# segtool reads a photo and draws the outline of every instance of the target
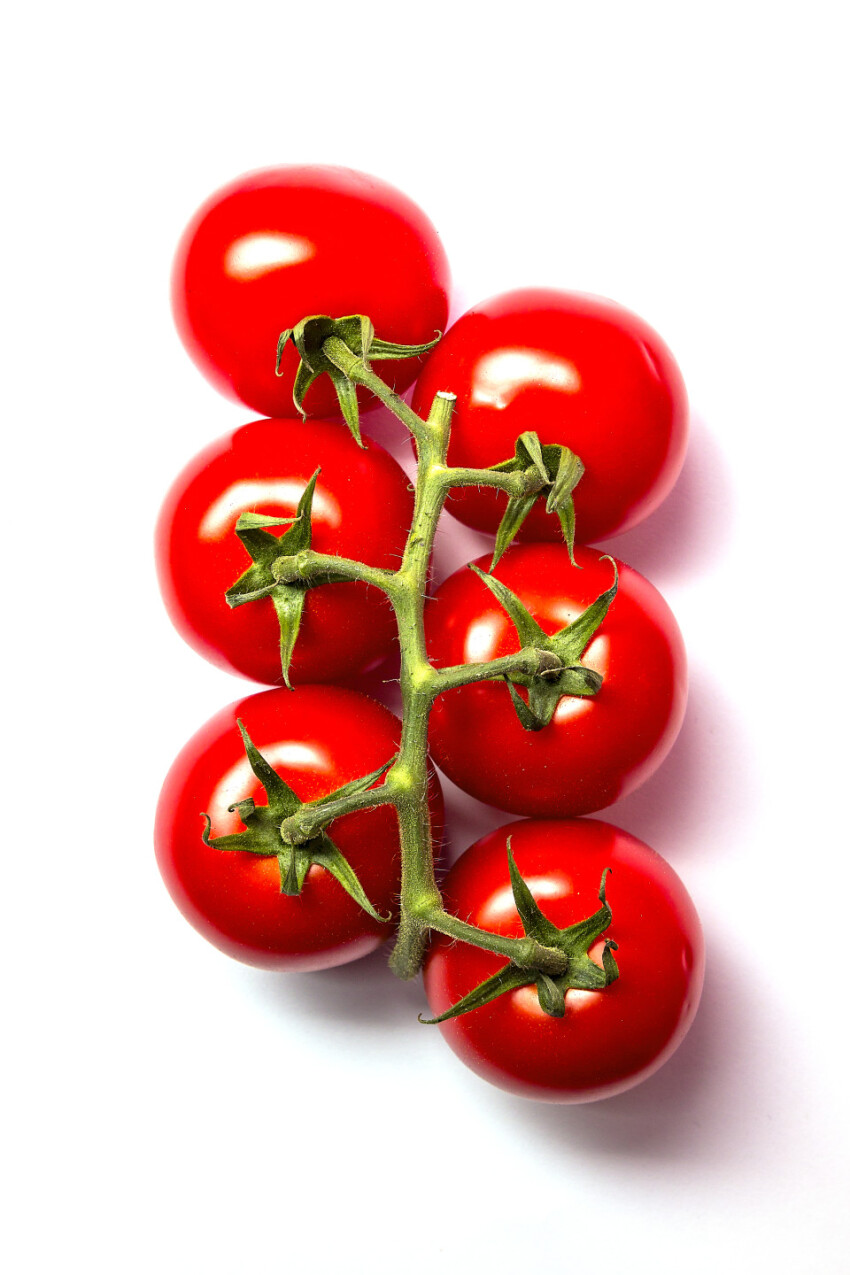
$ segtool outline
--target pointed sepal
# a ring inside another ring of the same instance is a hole
[[[567,666],[578,664],[581,656],[605,618],[616,596],[618,585],[618,569],[615,560],[606,554],[604,560],[611,562],[614,578],[610,587],[596,598],[577,618],[551,638],[552,649]]]
[[[513,541],[521,527],[537,500],[537,493],[510,497],[504,514],[497,530],[495,545],[489,569],[492,573],[506,550]]]
[[[491,575],[483,573],[474,563],[469,563],[470,568],[494,595],[513,623],[522,647],[530,646],[546,649],[548,638],[541,626],[532,616],[516,594],[500,581]]]
[[[596,941],[609,926],[613,918],[613,914],[606,898],[606,878],[611,869],[606,868],[603,873],[598,897],[602,905],[593,915],[573,925],[563,932],[570,942],[588,948]]]
[[[359,421],[359,407],[356,386],[340,369],[332,367],[328,371],[336,393],[342,415],[357,445],[363,447]]]
[[[292,689],[289,672],[296,642],[300,631],[300,626],[306,599],[306,589],[297,585],[281,585],[275,587],[271,595],[279,627],[279,649],[282,678],[287,689]]]
[[[432,350],[438,343],[442,337],[442,333],[438,331],[432,341],[411,345],[405,345],[398,343],[386,341],[376,337],[373,340],[369,352],[369,361],[398,360],[420,356]]]
[[[266,793],[269,813],[280,823],[282,819],[296,812],[302,804],[294,792],[261,754],[252,741],[242,720],[238,718],[237,723],[251,769]],[[251,817],[256,817],[262,808],[254,807]],[[246,803],[237,803],[241,806]]]
[[[275,853],[279,839],[275,825],[267,821],[261,816],[255,820],[250,817],[246,820],[240,813],[240,818],[247,825],[242,832],[215,837],[211,836],[211,823],[208,813],[202,813],[205,825],[201,835],[205,845],[221,851],[250,853],[265,857]]]
[[[303,404],[306,394],[313,384],[319,378],[319,373],[311,370],[303,362],[299,362],[296,372],[293,387],[293,401],[302,418],[307,419]]]
[[[533,974],[509,964],[492,976],[485,980],[455,1004],[434,1019],[427,1019],[420,1016],[420,1022],[431,1025],[441,1023],[482,1007],[505,993],[530,984],[535,981]]]
[[[513,540],[537,500],[545,496],[547,513],[557,515],[574,566],[575,512],[573,493],[584,472],[583,462],[568,448],[558,444],[542,445],[536,431],[527,431],[517,438],[514,457],[491,467],[494,471],[511,473],[533,471],[536,481],[533,491],[510,497],[498,529],[490,572],[494,569],[507,547]]]
[[[551,1017],[561,1018],[565,1016],[566,1008],[566,993],[561,987],[558,981],[547,975],[542,974],[537,977],[536,983],[538,998],[538,1002],[545,1013]]]
[[[291,897],[296,897],[301,894],[311,863],[310,853],[304,847],[284,846],[280,851],[277,856],[280,879],[280,892]]]
[[[560,447],[555,476],[546,501],[546,512],[558,515],[563,536],[568,549],[571,562],[576,566],[574,552],[576,522],[573,492],[584,473],[584,464],[569,448]]]
[[[368,898],[354,870],[327,834],[322,833],[317,846],[311,846],[310,856],[313,863],[323,867],[331,874],[355,902],[375,920],[384,923],[392,919],[389,913],[383,915],[377,911]]]
[[[511,848],[511,837],[507,838],[507,853],[511,886],[515,904],[527,936],[532,937],[544,945],[549,945],[559,936],[559,931],[543,914],[526,883],[519,872]]]
[[[548,724],[554,712],[553,708],[548,721],[546,711],[548,705],[537,705],[533,707],[530,702],[523,699],[510,679],[506,678],[506,682],[517,717],[523,729],[527,731],[536,732],[541,730]]]

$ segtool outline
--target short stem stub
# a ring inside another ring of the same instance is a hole
[[[360,581],[374,585],[386,591],[392,574],[358,561],[320,553],[308,548],[293,555],[284,555],[274,560],[272,570],[275,580],[280,584]]]
[[[395,393],[361,358],[352,352],[340,337],[331,336],[323,344],[323,351],[327,358],[348,377],[350,381],[367,389],[372,393],[401,421],[414,437],[418,439],[425,429],[425,424],[400,396]]]
[[[558,675],[563,669],[563,663],[555,653],[533,647],[526,647],[515,654],[477,664],[451,666],[436,671],[437,692],[441,693],[447,690],[485,680],[499,679],[512,676],[540,676],[547,678]]]
[[[334,820],[355,812],[375,808],[381,805],[393,804],[396,795],[390,783],[386,782],[380,786],[346,796],[334,801],[327,801],[304,806],[280,824],[280,834],[283,841],[297,846],[311,840]]]
[[[545,945],[527,936],[523,938],[511,938],[486,931],[463,921],[442,910],[428,919],[430,928],[440,933],[505,957],[520,969],[536,970],[554,976],[562,975],[568,970],[569,959],[563,952]]]

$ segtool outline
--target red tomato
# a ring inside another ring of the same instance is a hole
[[[454,324],[427,360],[416,387],[412,406],[421,415],[426,414],[436,391],[447,390],[458,395],[448,456],[450,465],[485,468],[514,456],[515,439],[525,431],[537,431],[542,442],[566,445],[581,458],[586,470],[575,491],[576,539],[584,544],[628,529],[652,512],[670,491],[681,468],[686,446],[688,408],[684,382],[669,349],[644,321],[613,302],[590,296],[538,288],[507,293],[478,304]],[[508,499],[490,488],[466,488],[453,493],[448,510],[469,526],[495,533]],[[558,518],[545,514],[543,502],[537,502],[520,530],[521,540],[561,540]]]
[[[370,440],[365,450],[357,446],[343,425],[318,421],[258,420],[222,438],[200,453],[179,476],[165,500],[156,533],[157,567],[165,604],[177,629],[190,645],[217,665],[262,682],[280,683],[279,626],[271,598],[262,598],[231,610],[223,594],[252,563],[233,528],[245,510],[280,517],[293,517],[300,497],[316,467],[322,467],[313,498],[313,549],[392,569],[398,565],[412,516],[413,503],[406,474],[380,446]],[[398,634],[392,610],[383,593],[361,582],[323,584],[308,591],[291,667],[291,681],[326,681],[362,673],[391,653]]]
[[[179,245],[173,270],[172,299],[177,329],[191,357],[216,388],[268,416],[297,416],[291,397],[297,357],[291,346],[284,355],[282,380],[274,376],[278,334],[309,315],[340,317],[356,313],[370,316],[379,337],[404,344],[423,344],[445,328],[448,310],[449,271],[442,245],[432,224],[410,199],[382,180],[345,168],[307,165],[272,168],[246,174],[214,193],[192,218]],[[305,405],[310,414],[325,415],[338,411],[330,378],[322,377],[307,394]],[[400,391],[412,384],[421,362],[411,359],[387,365],[390,379]]]
[[[612,869],[605,887],[614,918],[604,937],[615,940],[619,978],[600,991],[567,990],[565,1017],[555,1019],[541,1010],[534,984],[515,990],[440,1026],[453,1051],[478,1075],[513,1093],[542,1100],[569,1103],[586,1102],[620,1093],[651,1075],[680,1045],[696,1013],[703,981],[704,951],[700,922],[690,897],[673,869],[648,846],[618,828],[596,820],[528,821],[507,825],[481,839],[461,856],[444,881],[445,908],[475,925],[500,934],[519,937],[524,934],[511,891],[506,850],[508,835],[516,864],[544,915],[561,929],[592,916],[599,907],[597,895],[603,870]],[[505,964],[504,959],[472,946],[435,936],[425,964],[425,989],[434,1015],[441,1014]],[[603,943],[601,938],[589,953],[598,964]]]
[[[672,613],[653,585],[631,568],[618,562],[619,588],[609,610],[581,660],[605,678],[596,697],[562,697],[551,723],[538,732],[524,730],[518,721],[506,684],[497,680],[468,685],[439,696],[431,713],[430,746],[435,761],[456,784],[478,799],[516,814],[555,816],[584,814],[599,810],[638,787],[655,771],[673,744],[682,721],[686,699],[686,659],[682,639]],[[575,568],[564,545],[535,544],[509,548],[493,574],[517,595],[547,634],[552,635],[573,620],[612,584],[612,563],[593,549],[577,548]],[[515,627],[485,584],[464,567],[444,582],[425,611],[429,654],[437,667],[489,661],[520,649]],[[489,563],[489,556],[475,563],[484,571]]]
[[[202,935],[224,952],[251,965],[280,970],[315,970],[349,962],[375,950],[390,934],[393,926],[375,921],[355,903],[324,867],[311,866],[300,897],[281,894],[277,858],[217,849],[202,842],[203,811],[209,815],[214,838],[243,831],[239,815],[228,807],[251,796],[258,806],[267,804],[266,794],[250,767],[236,722],[241,718],[254,745],[301,800],[311,801],[379,768],[398,751],[401,724],[386,708],[363,695],[343,688],[311,686],[292,691],[272,690],[252,695],[221,710],[185,745],[168,774],[158,804],[155,833],[157,859],[164,881],[180,911]],[[400,882],[399,848],[396,815],[390,806],[343,816],[328,827],[329,835],[355,871],[371,903],[382,915],[395,911]],[[432,776],[431,812],[438,840],[441,831],[442,801],[436,776]]]

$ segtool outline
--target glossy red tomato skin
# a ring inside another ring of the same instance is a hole
[[[342,167],[298,165],[271,168],[242,175],[212,195],[193,216],[180,241],[172,274],[172,303],[177,329],[191,357],[216,388],[268,416],[296,417],[291,395],[297,359],[292,347],[285,354],[282,379],[275,376],[275,355],[279,334],[309,315],[326,314],[335,317],[358,313],[370,316],[381,338],[407,344],[425,343],[445,328],[448,310],[449,269],[441,241],[426,215],[404,194],[377,178]],[[308,393],[305,405],[310,414],[322,416],[337,412],[337,402],[329,379],[323,376]],[[399,391],[409,386],[419,371],[418,359],[382,365]]]
[[[684,714],[687,691],[686,653],[676,621],[660,594],[643,576],[619,561],[619,588],[613,604],[582,658],[584,663],[604,675],[603,687],[594,698],[563,697],[550,724],[538,732],[525,731],[518,722],[506,685],[496,681],[474,684],[441,694],[432,711],[429,738],[433,758],[449,778],[474,797],[515,814],[562,817],[594,813],[634,790],[657,769],[676,739]],[[498,564],[494,575],[514,591],[548,635],[572,621],[613,582],[613,567],[596,549],[577,548],[575,568],[564,545],[535,544],[511,547]],[[498,658],[520,649],[514,626],[485,585],[464,567],[442,583],[425,613],[429,654],[437,667]],[[484,556],[475,564],[485,572],[490,560]]]
[[[201,811],[210,814],[213,837],[242,831],[243,824],[227,807],[251,795],[259,806],[268,800],[248,765],[236,720],[241,718],[254,744],[302,800],[313,800],[381,766],[398,750],[401,725],[390,711],[364,695],[342,687],[305,686],[291,692],[281,689],[259,692],[224,708],[204,725],[179,753],[163,785],[156,816],[155,843],[158,866],[173,900],[189,922],[221,951],[250,965],[274,970],[311,971],[346,963],[376,950],[391,934],[392,926],[371,919],[323,868],[312,866],[300,897],[282,895],[276,859],[218,849],[203,844]],[[382,913],[395,913],[400,881],[399,845],[396,818],[391,806],[349,815],[335,821],[328,833],[352,865],[373,905]],[[434,774],[429,805],[438,842],[442,834],[442,797]]]
[[[525,289],[499,295],[477,305],[459,319],[429,356],[415,388],[413,408],[423,415],[439,389],[457,394],[448,463],[468,467],[487,467],[513,456],[515,440],[523,431],[536,430],[543,442],[568,445],[582,459],[586,470],[575,492],[577,540],[587,544],[631,528],[658,507],[673,486],[683,463],[687,439],[688,405],[683,379],[669,348],[644,321],[616,303],[594,296],[543,289]],[[452,514],[475,529],[496,532],[507,498],[488,488],[468,488],[454,493],[448,507]],[[522,526],[519,539],[533,541],[561,539],[560,523],[538,503]]]
[[[279,626],[272,602],[265,598],[231,609],[223,596],[252,561],[233,530],[240,514],[248,510],[277,517],[293,517],[303,489],[317,467],[322,467],[313,500],[313,549],[389,568],[398,566],[412,515],[413,502],[406,474],[380,446],[367,438],[367,449],[359,448],[342,424],[318,421],[258,420],[218,440],[193,459],[176,480],[164,502],[156,531],[156,562],[163,599],[175,627],[194,649],[222,668],[265,683],[280,684]],[[320,585],[309,591],[290,671],[291,683],[326,681],[357,675],[375,666],[397,646],[397,628],[390,605],[379,590],[359,582]]]
[[[485,929],[519,938],[523,932],[511,893],[506,852],[508,835],[517,865],[546,916],[561,929],[593,914],[599,906],[597,895],[603,870],[610,867],[606,893],[614,915],[606,936],[616,941],[620,978],[600,992],[568,991],[564,1019],[550,1018],[540,1009],[535,987],[518,989],[477,1010],[441,1025],[441,1031],[455,1053],[478,1075],[511,1093],[549,1102],[580,1103],[613,1096],[645,1080],[672,1055],[686,1034],[698,1007],[704,974],[704,946],[700,921],[686,889],[672,868],[648,846],[611,824],[583,819],[555,821],[523,820],[496,830],[470,847],[450,870],[443,887],[446,909]],[[479,949],[437,936],[429,949],[424,972],[426,992],[433,1014],[439,1015],[503,965],[505,960]],[[600,963],[600,944],[590,953]]]

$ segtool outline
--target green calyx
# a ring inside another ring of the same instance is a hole
[[[563,973],[555,975],[509,963],[436,1018],[419,1020],[428,1024],[440,1023],[480,1008],[500,996],[524,986],[535,985],[541,1009],[550,1017],[565,1017],[566,995],[570,989],[602,991],[620,976],[613,952],[618,946],[613,940],[606,940],[600,967],[589,957],[589,949],[611,924],[613,914],[606,898],[606,868],[603,873],[598,897],[602,906],[591,916],[565,929],[559,929],[545,917],[518,870],[511,851],[509,837],[507,849],[512,892],[525,935],[547,948],[564,954],[566,967]]]
[[[517,440],[514,457],[491,467],[494,472],[525,473],[528,477],[528,491],[510,497],[498,530],[490,571],[494,569],[506,549],[513,540],[537,500],[546,495],[546,512],[558,516],[571,559],[574,564],[575,516],[573,492],[584,472],[584,466],[580,459],[565,446],[553,444],[542,445],[536,432],[530,431],[522,434]]]
[[[277,518],[249,513],[241,514],[234,530],[251,558],[252,564],[225,594],[228,605],[234,608],[259,599],[270,598],[275,608],[280,628],[280,651],[282,675],[286,686],[290,687],[289,672],[293,651],[300,627],[307,591],[311,584],[299,578],[285,580],[285,562],[310,549],[312,538],[311,511],[316,482],[319,472],[317,468],[300,498],[295,518]],[[273,535],[267,528],[288,524],[290,529],[280,536]]]
[[[283,351],[289,340],[294,344],[300,358],[293,389],[293,400],[297,410],[305,417],[303,403],[307,392],[320,375],[328,374],[334,386],[342,414],[356,442],[362,446],[356,385],[363,382],[362,372],[368,373],[372,361],[403,359],[423,354],[432,348],[440,338],[439,333],[433,341],[417,345],[403,345],[378,338],[370,319],[362,314],[336,318],[318,315],[307,317],[294,327],[281,332],[277,345],[276,374],[281,375],[280,367]],[[335,360],[329,356],[332,349],[335,354]]]
[[[522,646],[551,654],[556,660],[553,666],[535,674],[511,673],[506,680],[519,721],[525,730],[539,731],[550,723],[558,703],[563,696],[589,697],[597,694],[604,683],[601,674],[581,664],[581,656],[604,619],[617,592],[618,573],[614,559],[609,557],[614,571],[614,583],[571,623],[549,637],[519,599],[508,587],[491,575],[481,572],[473,563],[469,566],[495,596],[514,624]],[[527,701],[518,694],[515,683],[521,685],[528,690]]]
[[[210,837],[211,821],[206,813],[203,843],[217,850],[248,853],[277,859],[281,893],[293,896],[301,894],[309,869],[316,864],[329,872],[362,909],[377,921],[386,922],[391,918],[377,912],[366,895],[354,870],[322,826],[322,809],[334,803],[335,810],[342,803],[371,788],[392,765],[393,759],[374,772],[355,780],[315,802],[303,803],[256,748],[240,720],[238,725],[251,769],[266,793],[268,804],[257,806],[252,798],[247,798],[229,807],[230,812],[237,812],[245,831],[218,837]],[[316,826],[315,834],[297,842],[284,839],[282,825],[296,817],[300,820]]]

